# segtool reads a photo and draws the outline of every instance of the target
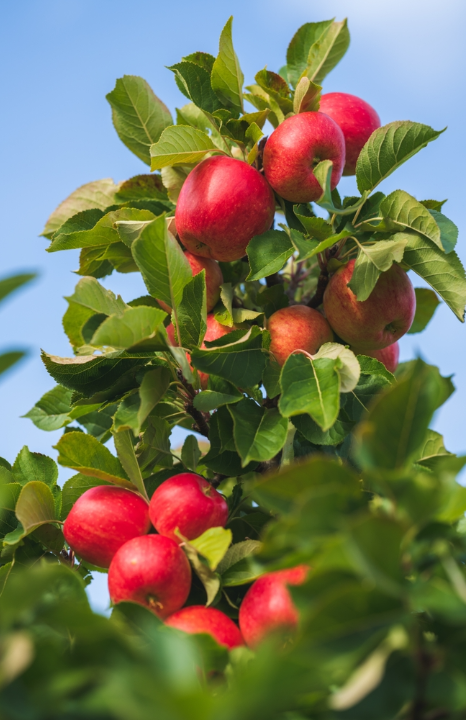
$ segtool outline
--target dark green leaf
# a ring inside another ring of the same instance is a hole
[[[183,445],[181,455],[181,460],[187,469],[196,472],[201,456],[201,452],[199,448],[198,441],[194,435],[188,435]]]
[[[47,370],[56,382],[69,389],[77,391],[88,397],[105,390],[113,385],[127,372],[138,367],[141,363],[136,359],[116,357],[111,359],[95,356],[82,356],[70,358],[62,358],[42,352],[42,359]]]
[[[196,395],[193,402],[194,407],[202,412],[209,412],[221,406],[236,403],[244,397],[242,393],[235,388],[235,386],[225,380],[218,378],[214,375],[210,375],[208,383],[208,389]]]
[[[26,351],[11,351],[4,353],[0,354],[0,374],[1,374],[7,371],[27,355]]]
[[[235,444],[242,461],[243,468],[252,461],[262,462],[272,459],[282,449],[286,439],[288,426],[287,419],[281,416],[277,409],[268,410],[256,404],[254,400],[244,399],[238,403],[230,405],[228,409],[233,419]]]
[[[191,355],[192,363],[196,369],[209,374],[213,374],[231,382],[237,386],[252,386],[258,383],[261,379],[266,357],[262,349],[262,332],[257,326],[253,326],[244,336],[235,342],[230,342],[231,336],[224,336],[226,344],[222,346],[208,348],[204,350],[194,349]]]
[[[251,267],[247,280],[258,280],[281,270],[285,263],[294,252],[294,248],[286,232],[274,230],[269,230],[261,235],[253,237],[246,249]]]
[[[187,97],[200,108],[211,113],[222,106],[213,90],[211,84],[211,71],[196,63],[185,60],[168,68],[175,74],[178,86],[185,96]]]
[[[336,368],[339,361],[327,358],[313,360],[301,353],[289,356],[283,367],[280,379],[282,392],[279,402],[280,413],[287,418],[307,412],[324,431],[330,428],[334,423],[338,415],[339,409],[340,378]]]
[[[207,314],[206,303],[206,293],[205,270],[202,271],[196,275],[184,286],[182,298],[178,308],[178,321],[181,344],[183,347],[190,348],[199,346],[203,341],[207,326],[206,321]]]

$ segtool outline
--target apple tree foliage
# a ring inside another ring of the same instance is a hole
[[[206,327],[205,276],[193,274],[170,227],[178,195],[189,170],[209,154],[232,155],[260,169],[266,121],[276,128],[290,114],[318,109],[322,81],[345,54],[350,40],[346,21],[307,23],[298,30],[288,48],[286,65],[277,73],[263,68],[247,88],[233,45],[231,18],[222,30],[218,56],[195,52],[169,68],[186,102],[173,115],[142,78],[125,75],[108,95],[115,129],[123,143],[148,166],[148,172],[117,184],[108,179],[93,181],[73,192],[51,215],[43,232],[51,252],[80,249],[78,280],[62,322],[72,350],[66,359],[44,351],[43,362],[55,384],[26,415],[42,431],[64,429],[57,446],[59,464],[77,473],[60,488],[56,462],[24,447],[12,464],[0,460],[0,526],[2,541],[0,576],[0,717],[9,719],[142,718],[205,720],[335,720],[466,718],[466,522],[466,490],[454,479],[466,462],[445,449],[442,437],[428,427],[434,413],[455,390],[451,381],[420,359],[400,365],[395,377],[380,363],[335,343],[325,344],[316,356],[292,355],[281,369],[270,355],[266,319],[276,310],[296,301],[318,307],[329,271],[351,258],[357,259],[350,287],[361,301],[369,297],[379,276],[396,262],[431,285],[416,290],[417,310],[411,332],[423,331],[441,298],[463,322],[466,299],[466,276],[455,249],[458,231],[437,200],[419,200],[401,188],[385,196],[382,181],[441,134],[417,121],[391,122],[374,132],[360,154],[356,174],[358,195],[343,198],[330,188],[331,162],[323,161],[314,169],[323,193],[317,204],[294,205],[277,197],[276,227],[250,241],[245,259],[221,265],[224,281],[214,317],[234,331],[201,349]],[[243,648],[228,652],[206,636],[189,636],[166,627],[146,609],[128,603],[117,606],[109,619],[91,612],[84,590],[94,569],[73,559],[60,529],[75,500],[89,487],[108,483],[130,488],[149,498],[161,482],[185,469],[199,472],[227,496],[231,515],[226,529],[213,529],[185,547],[196,574],[188,603],[215,605],[234,618],[249,584],[266,571],[306,563],[313,568],[307,583],[291,591],[302,616],[299,632],[291,644],[272,638],[254,654]],[[148,292],[142,297],[121,299],[99,282],[113,272],[140,272]],[[170,436],[175,425],[190,431],[181,449],[171,446]],[[173,321],[180,347],[171,346],[165,329]],[[201,390],[198,371],[209,374],[208,389]],[[1,296],[25,278],[0,285]],[[170,318],[159,300],[174,308]]]

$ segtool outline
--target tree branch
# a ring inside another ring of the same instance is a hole
[[[329,276],[327,268],[324,265],[321,270],[318,280],[316,291],[314,295],[308,303],[308,307],[313,308],[318,308],[322,303],[325,290],[329,281]]]

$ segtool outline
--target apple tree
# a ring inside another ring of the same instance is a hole
[[[337,720],[425,720],[466,718],[466,524],[466,490],[455,480],[466,461],[445,449],[443,438],[429,427],[434,413],[454,392],[453,382],[420,358],[398,365],[398,338],[424,330],[442,300],[463,323],[466,300],[466,275],[455,249],[459,230],[436,199],[419,200],[402,188],[384,195],[382,182],[442,133],[420,122],[394,121],[382,127],[376,111],[363,100],[344,93],[323,93],[322,83],[349,48],[347,21],[306,22],[291,39],[283,69],[261,70],[247,87],[233,46],[231,18],[221,33],[218,56],[195,52],[169,68],[184,99],[175,117],[141,77],[123,76],[108,95],[114,127],[123,142],[149,169],[125,181],[95,180],[75,190],[50,216],[43,231],[50,252],[79,249],[79,281],[69,297],[62,325],[71,345],[69,358],[43,352],[43,363],[55,384],[26,415],[42,431],[64,430],[56,446],[59,465],[76,472],[61,488],[56,461],[24,447],[12,463],[0,460],[1,531],[0,602],[0,715],[7,719],[102,718]],[[113,609],[110,619],[91,612],[84,589],[95,572],[108,572]],[[114,295],[105,279],[113,273],[141,273],[147,293],[134,299]],[[341,197],[337,186],[342,174],[356,175],[355,196]],[[182,447],[170,441],[176,427],[185,430]]]

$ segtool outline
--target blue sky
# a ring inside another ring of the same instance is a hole
[[[76,281],[77,251],[47,255],[45,239],[38,237],[50,212],[76,187],[89,181],[111,176],[116,182],[145,171],[145,166],[120,143],[111,123],[110,109],[104,97],[123,74],[142,75],[172,111],[186,102],[166,67],[197,49],[217,54],[219,33],[228,17],[234,14],[234,40],[247,85],[264,65],[276,72],[284,63],[287,44],[298,27],[305,22],[348,16],[352,40],[347,56],[325,81],[324,91],[343,91],[359,95],[374,106],[384,122],[411,119],[440,129],[448,125],[448,131],[384,183],[384,192],[402,188],[419,198],[450,199],[443,211],[460,226],[459,255],[466,262],[465,224],[463,209],[465,145],[464,136],[465,94],[460,82],[466,70],[466,45],[464,41],[466,2],[457,0],[389,0],[259,0],[176,2],[168,3],[140,0],[132,6],[121,0],[19,0],[3,4],[0,32],[0,74],[3,99],[0,117],[0,194],[3,219],[1,277],[13,271],[38,270],[40,279],[0,307],[0,349],[21,346],[30,348],[30,358],[0,383],[0,403],[3,421],[0,434],[0,455],[12,461],[23,445],[55,457],[54,445],[60,434],[39,432],[29,420],[19,418],[54,384],[39,360],[39,347],[59,356],[71,354],[60,323],[67,304],[62,296],[71,295]],[[453,374],[457,391],[435,418],[435,429],[444,434],[448,450],[465,452],[464,409],[466,404],[465,329],[445,306],[441,306],[425,334],[404,337],[401,343],[402,360],[419,353],[447,375]],[[129,300],[144,292],[139,275],[113,275],[103,283]],[[106,606],[105,575],[95,585],[91,595],[96,607]],[[354,194],[354,178],[344,178],[340,186],[345,194]],[[62,470],[62,481],[72,474]]]

